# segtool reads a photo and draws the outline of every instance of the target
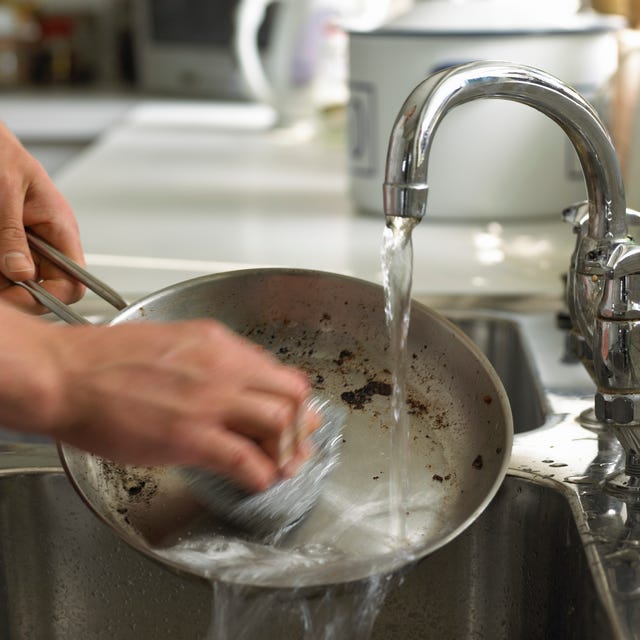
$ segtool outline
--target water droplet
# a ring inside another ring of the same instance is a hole
[[[593,484],[594,480],[590,476],[584,475],[578,475],[574,476],[570,476],[565,478],[565,482],[581,485],[586,485]]]

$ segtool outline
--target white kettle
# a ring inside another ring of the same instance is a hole
[[[317,49],[322,27],[321,17],[315,21],[313,3],[308,0],[240,0],[237,8],[234,47],[239,67],[249,91],[256,100],[274,106],[281,123],[285,124],[299,117],[303,117],[309,109],[310,95],[317,56]],[[266,52],[261,51],[259,45],[259,31],[266,18],[267,10],[272,5],[279,5],[275,15],[271,38],[272,44]]]
[[[373,28],[393,16],[403,13],[413,4],[413,0],[239,0],[235,16],[234,49],[236,60],[249,93],[256,100],[274,107],[280,125],[289,125],[299,120],[313,117],[316,107],[324,101],[346,102],[346,87],[336,86],[327,88],[327,84],[346,85],[346,45],[343,41],[345,30],[352,26]],[[259,34],[269,9],[275,9],[270,39],[272,44],[263,50],[259,46]],[[317,88],[321,82],[324,90]]]

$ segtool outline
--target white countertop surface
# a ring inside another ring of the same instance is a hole
[[[270,115],[264,109],[246,106],[237,110],[215,105],[180,103],[139,103],[117,119],[104,135],[57,174],[55,182],[76,210],[90,269],[126,296],[136,296],[193,276],[250,265],[300,267],[350,274],[380,282],[380,247],[384,218],[354,212],[349,196],[347,159],[344,138],[335,132],[310,139],[305,133],[269,129]],[[574,239],[570,228],[560,222],[544,219],[513,223],[475,221],[446,224],[425,219],[414,231],[414,291],[415,295],[444,294],[487,295],[561,295],[561,274],[567,270]]]
[[[91,142],[116,123],[139,101],[135,97],[112,93],[95,93],[48,90],[26,91],[20,92],[7,92],[0,95],[0,117],[14,133],[23,141],[29,142],[33,140],[40,142]]]

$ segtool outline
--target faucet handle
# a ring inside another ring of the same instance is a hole
[[[586,235],[588,227],[589,213],[589,203],[586,201],[582,201],[571,204],[562,211],[562,220],[572,225],[577,233],[581,233],[581,235]]]
[[[624,244],[616,246],[610,257],[607,266],[610,271],[608,275],[611,279],[622,278],[629,275],[640,274],[640,246],[633,244]]]
[[[604,273],[603,294],[599,309],[599,317],[614,320],[640,320],[640,246],[630,241],[627,243],[618,245],[612,252],[606,265],[606,269]]]
[[[594,365],[595,378],[600,396],[601,412],[596,405],[596,412],[605,414],[608,420],[612,420],[615,416],[607,414],[605,410],[618,405],[625,407],[625,411],[633,405],[633,422],[640,423],[640,396],[637,392],[640,387],[640,247],[630,240],[626,243],[620,244],[613,250],[607,263],[602,278],[603,291],[595,320]],[[628,422],[632,418],[625,420],[613,420],[617,422]]]
[[[631,209],[626,209],[625,222],[628,234],[615,238],[593,238],[589,231],[589,203],[580,202],[567,207],[562,214],[563,219],[572,225],[577,238],[567,280],[567,301],[574,328],[577,334],[588,342],[588,349],[579,351],[587,353],[598,343],[595,334],[596,318],[640,319],[640,264],[640,245],[634,244],[633,237],[640,237],[640,213]],[[589,358],[580,357],[590,372]]]
[[[640,414],[640,313],[640,247],[629,238],[628,242],[620,244],[612,251],[603,274],[603,293],[595,323],[596,347],[593,352],[593,376],[597,386],[595,397],[595,415],[598,420],[608,425],[624,449],[626,462],[624,471],[607,481],[607,490],[627,495],[630,490],[634,496],[640,497]],[[638,212],[631,212],[637,223]]]

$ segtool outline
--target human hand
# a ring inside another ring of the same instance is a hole
[[[11,428],[47,435],[121,463],[147,465],[168,463],[201,466],[233,479],[250,491],[265,489],[282,475],[292,475],[309,452],[302,445],[283,470],[279,467],[278,446],[296,420],[310,389],[306,375],[279,362],[275,357],[214,321],[195,321],[167,324],[149,322],[127,323],[110,327],[71,327],[46,323],[0,306],[3,331],[0,335],[0,423]],[[306,436],[319,426],[319,417],[309,411],[304,414],[303,431]]]
[[[83,295],[84,287],[45,260],[31,255],[24,231],[24,227],[29,227],[38,235],[75,261],[84,264],[76,219],[69,205],[56,188],[44,169],[36,159],[28,153],[6,126],[0,123],[0,298],[33,313],[43,313],[47,310],[37,303],[29,293],[11,282],[32,279],[41,281],[42,286],[65,303],[75,302]]]

